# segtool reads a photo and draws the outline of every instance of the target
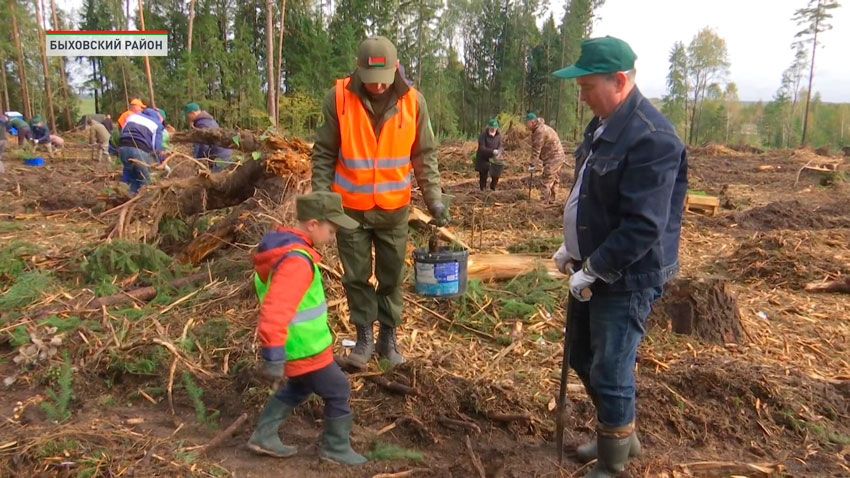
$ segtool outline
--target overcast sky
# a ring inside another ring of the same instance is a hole
[[[705,26],[711,27],[726,41],[731,65],[729,80],[736,82],[741,100],[770,100],[779,87],[782,73],[791,63],[794,56],[790,46],[799,27],[791,19],[795,10],[807,6],[808,0],[608,0],[598,12],[599,18],[594,27],[593,36],[614,35],[628,42],[638,56],[636,67],[638,71],[637,82],[643,93],[657,98],[664,94],[670,49],[676,41],[683,41],[687,45],[696,33]],[[813,92],[820,92],[825,102],[850,102],[850,1],[845,0],[839,8],[833,10],[832,30],[819,35],[819,47],[816,56]],[[554,1],[556,20],[562,15],[563,1]]]

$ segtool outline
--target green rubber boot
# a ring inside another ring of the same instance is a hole
[[[633,433],[625,437],[613,437],[601,435],[597,436],[598,461],[589,473],[585,475],[585,478],[612,478],[618,473],[624,470],[629,458]]]
[[[261,414],[256,428],[249,440],[247,445],[249,449],[259,454],[263,454],[278,457],[288,457],[294,455],[297,451],[296,447],[284,445],[281,441],[278,432],[280,425],[291,415],[293,408],[285,404],[273,396],[268,403]]]
[[[598,458],[598,449],[596,440],[592,440],[592,441],[578,446],[576,450],[577,459],[582,463],[587,463]],[[641,452],[641,445],[636,433],[633,432],[630,436],[630,442],[629,457],[632,458],[639,456]]]
[[[323,459],[334,462],[347,465],[360,465],[368,461],[365,457],[355,452],[350,445],[350,435],[354,414],[350,413],[342,417],[332,418],[325,418],[325,424],[323,436],[323,441],[320,454]]]

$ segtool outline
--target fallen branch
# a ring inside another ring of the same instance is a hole
[[[549,257],[526,254],[477,254],[469,256],[467,273],[469,279],[478,279],[483,281],[512,279],[518,276],[532,272],[540,267],[545,268],[549,276],[555,278],[567,278],[567,276],[558,271],[554,263]]]
[[[736,462],[706,461],[704,462],[697,462],[680,465],[684,470],[696,477],[709,478],[717,478],[740,475],[756,478],[768,478],[783,471],[784,467],[780,464],[756,464]]]
[[[527,414],[505,414],[494,412],[488,412],[484,411],[484,416],[491,420],[496,421],[502,422],[509,423],[517,421],[528,422],[532,420],[531,416]]]
[[[804,286],[804,290],[809,292],[826,293],[836,292],[839,293],[850,293],[850,277],[846,277],[844,281],[833,281],[825,282],[809,283]]]
[[[487,478],[483,465],[480,459],[474,451],[468,434],[465,439],[467,449],[469,453],[471,461],[480,478]]]
[[[365,379],[393,393],[404,395],[411,395],[415,396],[419,395],[419,391],[412,387],[396,382],[391,381],[379,374],[358,374],[356,377]],[[344,358],[334,354],[334,361],[345,371],[349,373],[356,373],[364,370],[353,366]]]
[[[474,432],[476,434],[480,434],[481,430],[475,423],[469,422],[453,419],[443,416],[438,416],[437,419],[438,422],[450,428],[458,429],[462,429]]]
[[[38,311],[35,315],[36,319],[54,314],[65,313],[75,311],[95,311],[100,310],[104,307],[109,307],[135,301],[142,302],[147,302],[157,297],[158,291],[155,286],[147,286],[128,291],[122,291],[117,294],[99,298],[90,299],[87,301],[79,301],[73,304],[53,306]],[[174,288],[180,288],[205,279],[209,278],[208,272],[200,272],[190,275],[172,280],[167,285]]]
[[[391,392],[402,395],[411,395],[415,396],[419,395],[418,390],[412,387],[406,385],[391,381],[380,375],[366,375],[361,377]]]
[[[207,444],[201,449],[200,453],[206,453],[220,445],[225,440],[234,434],[244,423],[248,417],[247,413],[243,413],[228,427],[217,435]]]
[[[431,470],[427,468],[412,468],[412,469],[404,471],[392,473],[380,473],[372,476],[372,478],[402,478],[411,476],[417,473],[426,472]]]

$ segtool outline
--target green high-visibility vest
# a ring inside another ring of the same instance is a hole
[[[285,346],[287,360],[295,360],[316,355],[332,344],[332,338],[327,321],[327,306],[320,271],[318,267],[312,260],[310,253],[301,249],[292,249],[293,252],[300,253],[307,257],[313,265],[313,279],[309,288],[299,303],[295,315],[289,324],[287,340]],[[266,283],[262,281],[255,271],[254,282],[260,304],[262,303],[271,283],[272,273],[270,273]]]

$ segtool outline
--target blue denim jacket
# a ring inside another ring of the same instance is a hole
[[[580,253],[586,266],[601,279],[594,287],[612,290],[635,290],[660,286],[676,275],[679,269],[678,252],[684,200],[687,189],[687,160],[685,148],[672,125],[635,87],[621,106],[609,117],[604,132],[592,143],[593,133],[601,120],[595,117],[585,130],[583,143],[575,151],[577,173],[586,159],[589,163],[581,180],[576,223]]]

